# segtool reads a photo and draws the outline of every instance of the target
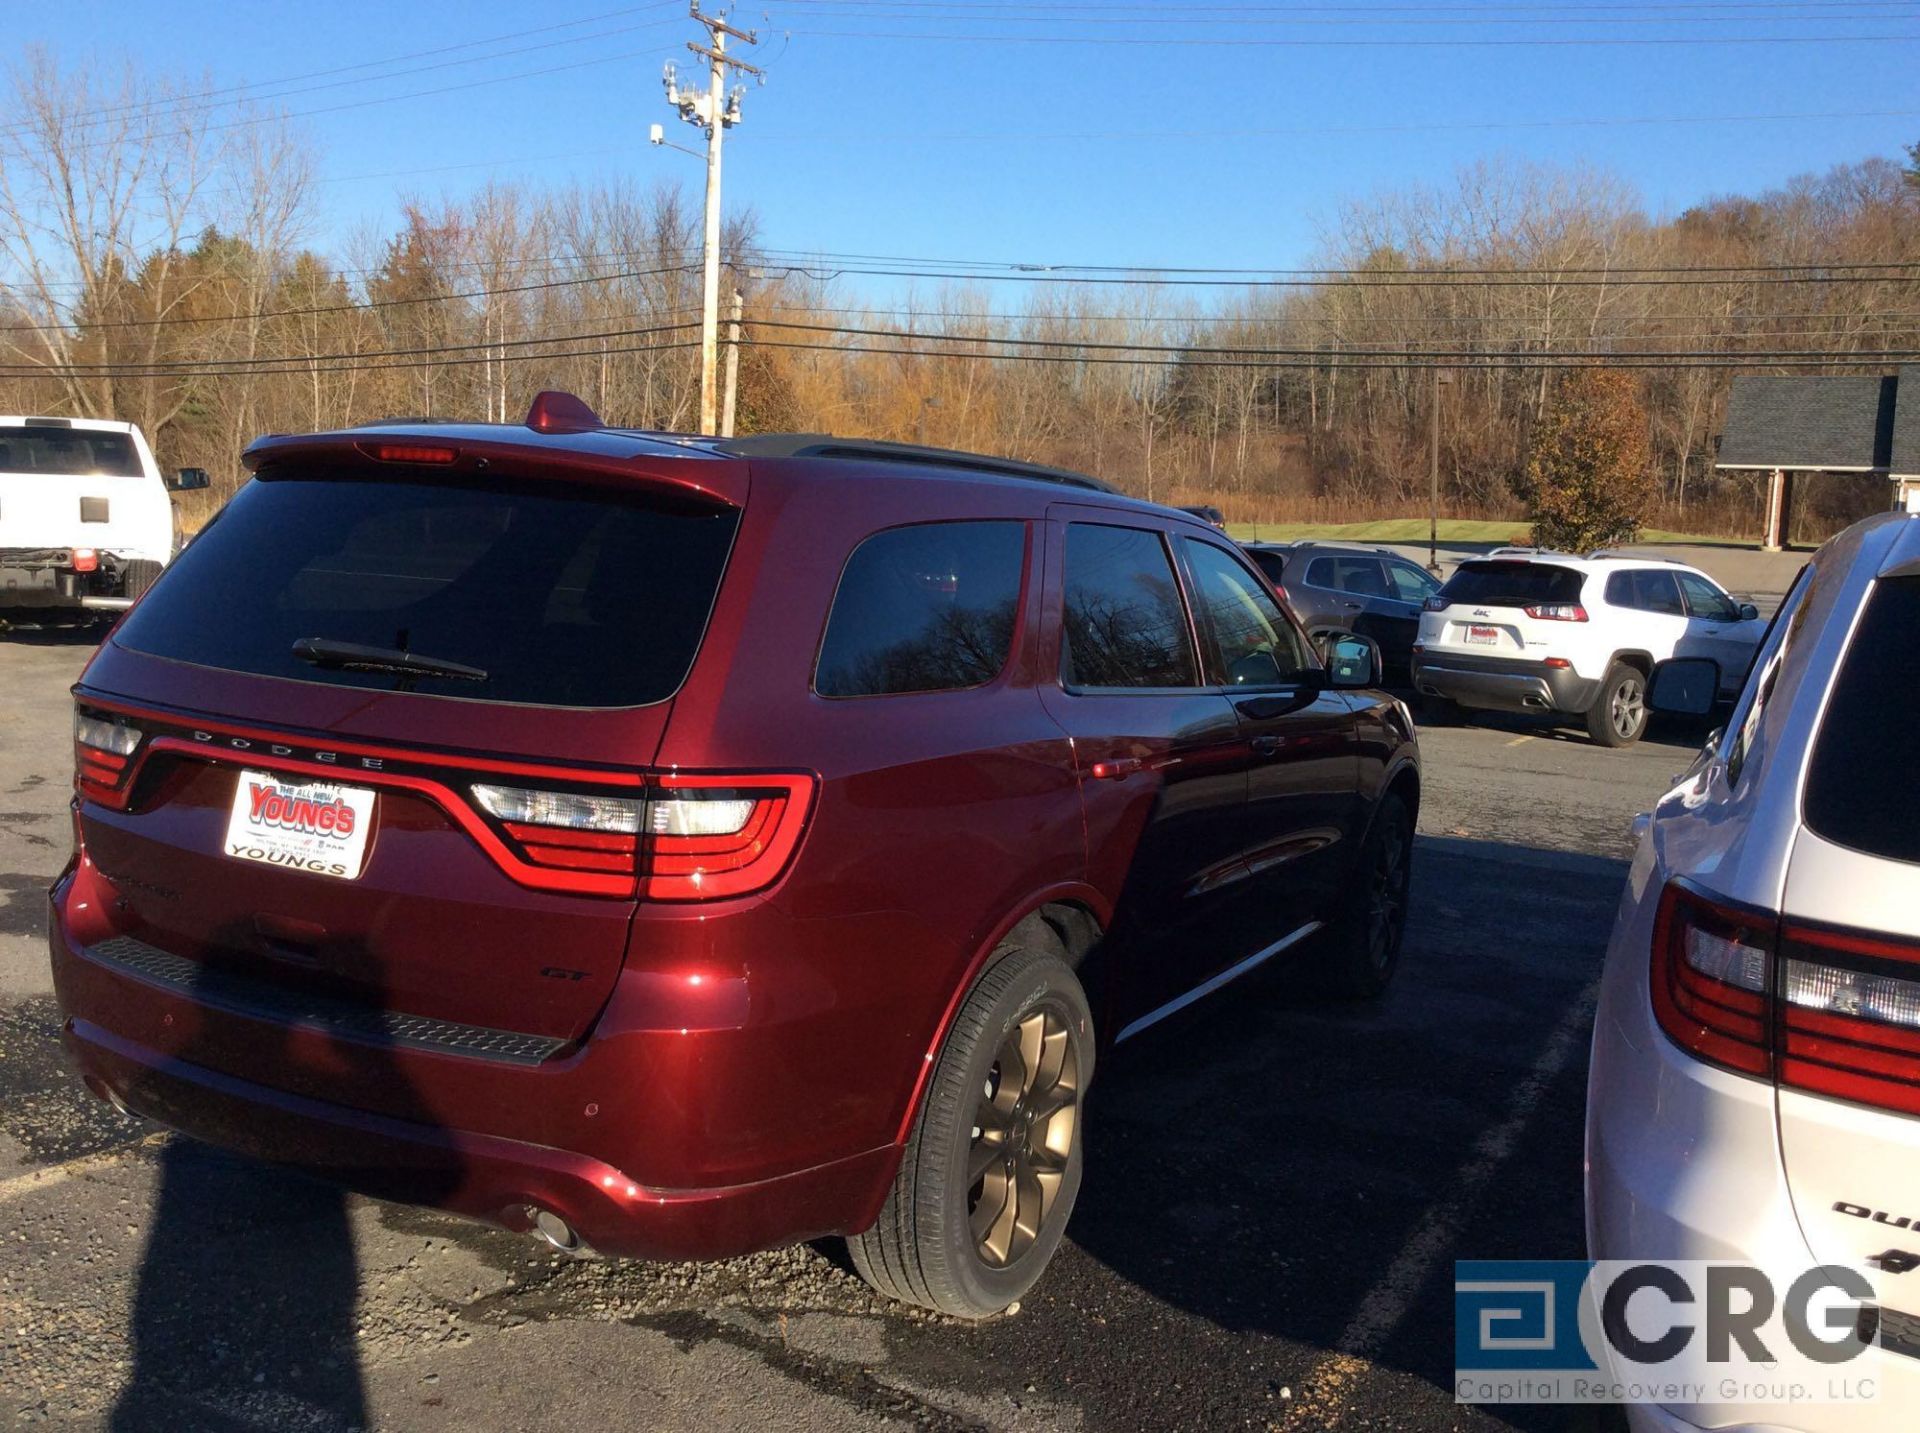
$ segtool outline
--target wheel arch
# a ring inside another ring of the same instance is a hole
[[[1084,983],[1112,918],[1112,908],[1096,889],[1082,883],[1066,883],[1030,895],[993,926],[989,935],[978,943],[961,976],[955,982],[922,1057],[916,1079],[896,1133],[895,1144],[904,1147],[919,1114],[930,1077],[962,1004],[993,957],[1008,941],[1023,934],[1056,946]],[[1102,1012],[1091,988],[1088,997],[1098,1023]]]
[[[1651,653],[1643,649],[1621,649],[1614,652],[1610,657],[1607,664],[1608,669],[1617,664],[1627,665],[1639,671],[1643,677],[1650,678],[1656,662]],[[1604,670],[1600,675],[1600,680],[1604,681],[1606,674]]]

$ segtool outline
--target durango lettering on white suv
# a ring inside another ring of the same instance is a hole
[[[1424,610],[1412,663],[1414,685],[1428,699],[1465,708],[1531,712],[1582,719],[1595,743],[1617,747],[1637,741],[1646,728],[1646,681],[1656,663],[1679,656],[1714,660],[1723,697],[1738,692],[1765,626],[1755,608],[1737,602],[1703,573],[1685,564],[1602,553],[1582,557],[1529,550],[1504,550],[1462,564]]]

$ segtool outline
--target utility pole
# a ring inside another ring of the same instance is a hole
[[[723,437],[734,437],[736,418],[739,354],[744,297],[737,286],[732,293],[727,354],[725,368],[724,398],[718,434]]]
[[[1437,525],[1439,490],[1441,394],[1443,385],[1450,385],[1453,380],[1452,374],[1435,367],[1433,371],[1430,423],[1430,530],[1428,571],[1437,577],[1440,570],[1437,558]]]
[[[718,328],[721,215],[722,141],[723,132],[740,122],[744,86],[736,86],[730,96],[725,92],[729,68],[764,80],[763,70],[727,54],[726,44],[729,37],[750,45],[757,43],[757,33],[734,28],[721,16],[703,15],[696,0],[690,0],[689,16],[708,29],[711,45],[688,41],[687,49],[708,61],[708,84],[703,91],[680,89],[674,64],[665,66],[664,79],[667,101],[678,109],[683,120],[704,130],[707,140],[706,158],[707,174],[704,222],[700,432],[711,435],[718,430]],[[655,143],[663,142],[656,132]]]

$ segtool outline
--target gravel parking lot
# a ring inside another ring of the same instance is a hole
[[[65,692],[91,650],[85,633],[0,636],[0,1420],[130,1428],[781,1427],[793,1430],[879,1424],[940,1428],[1563,1428],[1561,1410],[1460,1408],[1451,1400],[1451,1261],[1457,1257],[1579,1257],[1581,1104],[1593,985],[1630,844],[1629,823],[1689,760],[1692,732],[1610,753],[1516,720],[1423,732],[1427,784],[1407,958],[1390,997],[1374,1008],[1330,1006],[1293,991],[1287,970],[1150,1033],[1105,1065],[1090,1110],[1088,1179],[1061,1257],[1015,1315],[972,1327],[879,1303],[828,1248],[788,1250],[704,1267],[572,1262],[528,1241],[418,1211],[385,1206],[159,1135],[88,1099],[62,1066],[45,967],[43,890],[68,853],[69,712]]]

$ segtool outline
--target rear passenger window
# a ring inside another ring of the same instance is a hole
[[[835,597],[816,670],[815,690],[824,697],[852,697],[963,689],[987,684],[1003,669],[1011,646],[1024,569],[1025,525],[1019,522],[972,521],[914,525],[883,531],[863,541],[848,560]]]
[[[1852,638],[1829,697],[1810,761],[1804,801],[1805,822],[1818,834],[1841,845],[1881,857],[1920,864],[1920,765],[1904,756],[1905,735],[1920,704],[1920,665],[1905,658],[1920,645],[1920,577],[1899,577],[1878,582]]]
[[[1196,667],[1185,611],[1165,544],[1160,535],[1147,530],[1091,524],[1071,524],[1066,533],[1061,681],[1068,686],[1100,688],[1158,688],[1198,686]]]

